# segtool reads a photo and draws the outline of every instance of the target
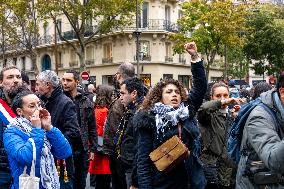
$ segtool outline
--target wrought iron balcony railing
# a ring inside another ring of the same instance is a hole
[[[151,56],[149,55],[143,55],[141,58],[141,55],[139,60],[142,61],[151,61]],[[136,61],[137,60],[135,55],[134,57],[134,61]]]
[[[179,57],[179,62],[185,64],[186,63],[186,59],[184,58]]]
[[[165,62],[173,62],[173,57],[165,56]]]
[[[144,30],[163,30],[171,32],[178,32],[179,30],[179,28],[177,24],[172,22],[168,20],[162,19],[149,19],[145,20],[140,20],[139,23],[139,29]],[[136,29],[136,20],[133,20],[133,23],[128,26],[125,27],[125,29],[132,30]]]
[[[78,66],[78,61],[70,61],[69,64],[70,67],[73,67]]]
[[[85,61],[86,65],[94,65],[95,60],[93,59],[89,59]]]
[[[106,58],[102,58],[102,63],[113,63],[113,57],[108,57]]]
[[[141,19],[139,23],[139,28],[142,30],[150,30],[148,31],[155,30],[162,30],[172,32],[178,32],[179,28],[177,24],[168,20],[162,19],[149,19],[145,20]],[[40,36],[38,45],[42,45],[54,43],[55,36],[53,35],[46,35],[44,36]],[[62,36],[66,39],[69,40],[78,39],[74,30],[70,30],[68,31],[62,32]],[[97,25],[93,25],[95,26],[87,26],[85,32],[84,37],[88,37],[94,33],[97,27]],[[132,24],[129,25],[124,27],[124,30],[135,30],[136,28],[136,20],[132,20]],[[58,34],[57,36],[57,42],[62,41],[62,38],[61,40]],[[112,30],[116,30],[118,29],[114,29]]]

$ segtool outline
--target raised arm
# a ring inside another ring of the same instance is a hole
[[[187,52],[191,55],[191,69],[193,80],[193,87],[189,94],[189,104],[191,104],[192,105],[194,110],[197,111],[198,109],[201,105],[203,101],[203,99],[207,89],[207,80],[205,74],[205,70],[203,65],[203,61],[198,57],[196,44],[194,42],[190,42],[190,43],[185,44],[185,48]]]

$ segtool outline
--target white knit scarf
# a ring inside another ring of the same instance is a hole
[[[59,179],[54,160],[53,156],[51,152],[51,145],[49,141],[47,139],[46,134],[45,132],[44,139],[44,143],[41,151],[40,164],[40,168],[41,180],[43,188],[48,189],[60,189],[60,186]],[[9,127],[15,127],[17,128],[29,136],[30,136],[31,130],[33,129],[32,125],[30,121],[23,117],[18,117],[12,121],[8,126]]]
[[[155,102],[154,108],[153,106],[152,111],[157,115],[155,116],[156,122],[156,130],[157,134],[164,133],[165,129],[164,127],[169,123],[170,121],[173,126],[176,126],[180,120],[183,121],[189,117],[189,113],[188,106],[185,106],[184,103],[181,103],[179,107],[176,109],[169,105],[166,105],[160,102],[156,103]]]

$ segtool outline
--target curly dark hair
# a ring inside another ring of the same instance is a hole
[[[159,82],[151,89],[150,89],[148,94],[146,96],[142,104],[141,109],[148,110],[156,103],[159,102],[161,102],[162,98],[163,89],[168,85],[171,84],[175,85],[179,90],[181,95],[181,101],[187,101],[188,97],[186,94],[186,92],[183,85],[177,80],[171,79],[167,79]]]
[[[112,100],[112,96],[114,89],[114,87],[107,85],[99,85],[98,87],[97,85],[96,91],[96,95],[95,106],[98,107],[105,107],[109,108],[110,103],[111,105]]]

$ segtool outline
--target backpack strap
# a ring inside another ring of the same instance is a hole
[[[255,106],[259,106],[258,105],[264,108],[272,117],[276,131],[277,131],[277,133],[281,139],[282,139],[282,138],[280,130],[280,124],[276,116],[276,110],[273,109],[268,106],[262,102],[258,102],[260,103]],[[241,151],[241,154],[245,156],[248,156],[249,154],[248,150],[249,152],[248,146],[246,146],[244,145]]]
[[[263,103],[258,104],[265,109],[272,117],[274,122],[275,128],[280,138],[282,139],[281,132],[280,124],[276,116],[276,110],[273,109],[269,107]]]

